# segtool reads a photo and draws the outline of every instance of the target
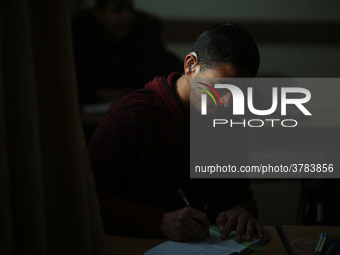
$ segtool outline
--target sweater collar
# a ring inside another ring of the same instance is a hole
[[[182,73],[175,72],[170,74],[167,78],[163,77],[155,77],[153,81],[149,82],[145,87],[146,88],[150,88],[156,91],[168,106],[171,112],[178,116],[181,116],[189,114],[189,110],[185,108],[185,107],[178,97],[176,90],[176,82],[182,75]]]

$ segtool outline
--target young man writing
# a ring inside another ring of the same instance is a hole
[[[256,44],[246,30],[234,24],[220,24],[200,35],[196,41],[192,52],[185,57],[184,66],[184,73],[172,73],[167,78],[157,77],[146,85],[144,89],[138,90],[120,99],[112,105],[99,125],[88,147],[104,224],[107,233],[143,236],[163,236],[176,241],[197,239],[205,236],[211,223],[216,222],[221,231],[221,238],[225,240],[232,229],[236,229],[236,240],[240,242],[243,233],[248,241],[255,232],[262,238],[262,229],[255,219],[257,215],[256,203],[253,199],[247,180],[235,179],[189,179],[190,123],[189,115],[190,101],[190,80],[196,78],[252,77],[256,75],[259,65],[259,54]],[[186,207],[177,192],[178,188],[183,189],[192,207]],[[162,65],[162,58],[158,62]],[[224,98],[225,105],[228,99]]]

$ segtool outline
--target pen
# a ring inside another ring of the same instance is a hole
[[[321,252],[322,251],[327,238],[327,233],[325,233],[321,242],[318,252]]]
[[[192,207],[186,197],[183,190],[180,188],[179,187],[178,192],[181,198],[185,203],[187,207]]]
[[[192,207],[187,198],[182,188],[180,188],[177,190],[181,198],[185,203],[187,207]],[[210,236],[209,230],[210,231],[208,228],[207,237],[211,237]],[[206,205],[205,206],[206,208]]]
[[[319,235],[319,239],[316,247],[315,252],[318,252],[323,238],[324,234],[325,233],[320,233]]]

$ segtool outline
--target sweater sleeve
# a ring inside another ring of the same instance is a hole
[[[128,125],[126,121],[127,113],[121,110],[118,102],[112,105],[100,123],[91,140],[88,146],[88,151],[94,176],[95,185],[101,210],[102,219],[104,227],[107,233],[112,234],[143,236],[154,237],[161,236],[160,228],[163,215],[166,211],[160,208],[149,207],[135,202],[131,199],[134,187],[132,174],[133,170],[133,166],[134,148],[133,138]]]

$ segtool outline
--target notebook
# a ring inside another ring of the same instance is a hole
[[[151,249],[144,253],[144,255],[189,255],[193,254],[198,255],[217,255],[221,254],[225,255],[232,254],[247,254],[255,250],[264,250],[260,247],[269,240],[265,239],[258,239],[255,235],[250,242],[238,243],[232,239],[234,232],[230,234],[230,239],[224,241],[220,239],[220,233],[210,227],[210,237],[205,239],[201,241],[181,242],[168,241],[161,244]]]

